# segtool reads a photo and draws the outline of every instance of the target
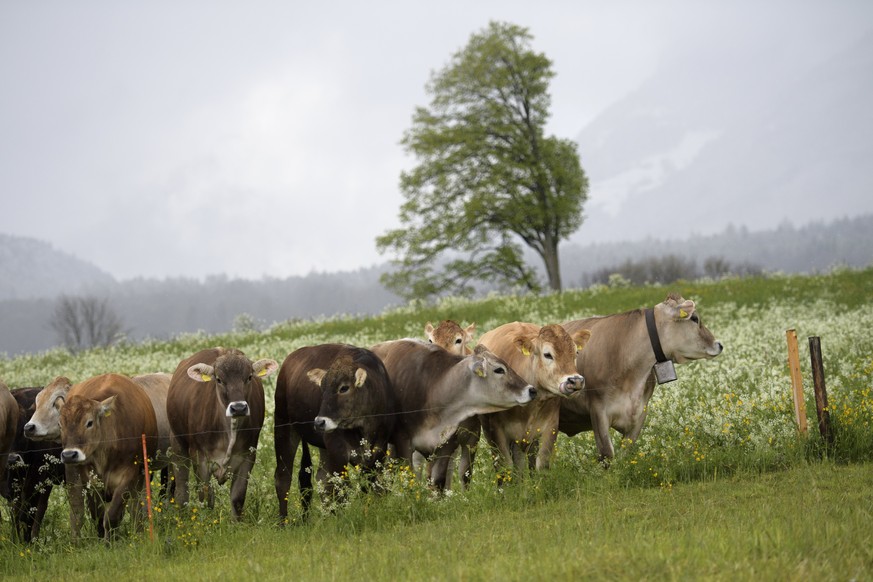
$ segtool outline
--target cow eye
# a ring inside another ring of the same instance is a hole
[[[218,384],[223,384],[223,380],[220,378],[216,376],[215,379]]]
[[[461,338],[457,338],[455,342],[455,344],[461,344],[462,342]]]
[[[495,374],[505,374],[505,369],[501,367],[498,367],[493,370]]]
[[[338,391],[340,394],[344,394],[348,392],[350,388],[349,385],[343,385],[339,387]]]
[[[698,324],[699,324],[699,318],[697,314],[695,313],[694,313],[690,316],[690,320]]]
[[[549,360],[553,360],[554,359],[551,353],[549,352],[545,352],[544,355],[545,358]]]
[[[93,424],[93,419],[89,419],[86,423],[86,428],[92,428]]]

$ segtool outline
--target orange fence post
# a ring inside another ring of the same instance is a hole
[[[149,524],[150,541],[154,540],[153,522],[151,492],[150,481],[150,475],[148,467],[148,461],[146,441],[146,436],[143,432],[142,437],[144,474],[146,489],[146,494],[147,512]]]
[[[792,391],[794,403],[795,415],[799,432],[805,436],[808,430],[807,424],[806,407],[803,392],[802,381],[796,332],[794,328],[786,330],[788,349],[788,360],[792,384]]]

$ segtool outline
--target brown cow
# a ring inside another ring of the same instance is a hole
[[[41,390],[36,397],[34,411],[29,420],[24,426],[24,432],[26,437],[32,440],[41,441],[60,442],[60,430],[59,425],[60,413],[72,384],[68,378],[59,376]]]
[[[468,344],[474,340],[475,324],[471,324],[466,328],[462,328],[457,322],[450,320],[443,320],[435,329],[430,321],[425,324],[425,334],[429,342],[457,355],[465,356],[471,354],[472,350]],[[476,448],[480,440],[481,428],[478,416],[473,416],[460,423],[457,435],[459,454],[458,471],[463,489],[468,487],[472,477],[472,471]],[[443,480],[447,488],[451,488],[451,459],[447,457],[441,457],[428,466],[428,474],[433,481]]]
[[[19,417],[19,408],[17,403],[6,384],[0,382],[0,492],[6,496],[8,495],[7,471],[9,454],[12,448]]]
[[[84,485],[90,482],[89,507],[97,523],[98,534],[108,540],[121,521],[127,499],[138,496],[144,485],[142,434],[146,437],[148,456],[154,456],[157,439],[157,428],[153,407],[143,389],[126,376],[115,374],[106,374],[89,379],[70,388],[60,416],[61,442],[63,449],[60,456],[67,469],[67,480],[70,484],[71,532],[74,540],[78,538],[84,513]]]
[[[184,504],[188,501],[189,464],[193,464],[195,474],[201,485],[199,496],[201,501],[206,499],[209,507],[214,507],[214,493],[209,478],[214,476],[221,485],[231,476],[231,506],[233,515],[237,520],[241,517],[246,495],[249,474],[255,462],[259,434],[264,422],[265,402],[261,378],[268,376],[278,369],[278,363],[271,359],[262,359],[253,363],[240,350],[220,348],[203,350],[180,362],[172,378],[167,399],[167,409],[171,430],[171,453],[175,470],[177,503]]]
[[[653,369],[656,359],[647,329],[644,308],[614,315],[595,317],[565,323],[564,327],[571,333],[582,328],[591,329],[593,336],[586,349],[577,355],[576,366],[586,377],[586,389],[584,393],[562,401],[560,416],[560,430],[571,436],[583,431],[593,430],[599,455],[602,461],[614,456],[614,449],[608,428],[614,428],[627,438],[636,442],[644,425],[647,404],[653,393],[656,381]],[[694,302],[671,292],[664,301],[653,308],[658,335],[665,356],[676,363],[715,357],[722,352],[723,346],[700,321]]]
[[[274,434],[276,458],[275,484],[279,505],[280,523],[287,521],[287,503],[297,446],[302,444],[303,449],[298,481],[302,499],[304,519],[308,513],[312,497],[311,459],[308,444],[320,448],[319,475],[338,473],[351,463],[371,471],[384,459],[389,439],[394,427],[396,405],[387,372],[378,357],[371,350],[342,344],[325,344],[300,348],[288,355],[282,365],[277,379],[275,401],[275,430]]]
[[[19,410],[18,424],[9,459],[9,467],[7,475],[8,489],[3,495],[9,500],[13,525],[13,535],[17,541],[28,543],[38,536],[53,486],[64,482],[64,468],[60,460],[61,447],[59,443],[34,441],[25,437],[23,429],[25,423],[32,415],[35,409],[35,399],[42,387],[24,387],[12,390],[12,396],[16,400]]]
[[[465,357],[448,353],[443,349],[420,341],[404,339],[380,343],[370,349],[384,362],[398,401],[398,418],[391,441],[400,456],[412,464],[413,452],[417,451],[426,457],[450,456],[458,445],[456,433],[460,424],[470,416],[503,410],[527,403],[536,397],[536,390],[511,369],[505,362],[483,347],[477,347],[473,354]],[[439,489],[444,489],[445,482],[439,480],[433,484]]]
[[[479,344],[487,347],[504,359],[526,380],[537,388],[540,398],[526,406],[492,414],[479,416],[486,439],[505,465],[523,469],[526,465],[539,470],[548,468],[557,435],[561,400],[584,387],[585,379],[576,372],[575,361],[576,353],[583,348],[591,334],[586,330],[577,331],[571,336],[560,325],[554,324],[541,327],[530,323],[515,322],[503,325],[483,335]]]

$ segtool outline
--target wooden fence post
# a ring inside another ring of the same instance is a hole
[[[795,414],[799,432],[805,436],[808,432],[805,401],[803,393],[797,338],[795,329],[791,328],[786,331],[788,350],[788,360],[791,377]]]
[[[149,527],[150,540],[154,542],[153,516],[152,511],[152,504],[150,480],[150,475],[148,465],[148,460],[146,438],[146,436],[143,432],[142,437],[143,459],[143,464],[145,483],[146,494],[147,512]]]
[[[825,383],[820,338],[816,336],[810,336],[809,341],[812,373],[813,379],[817,413],[820,433],[823,439],[830,448],[834,443],[834,437],[831,428],[829,414],[827,393]]]

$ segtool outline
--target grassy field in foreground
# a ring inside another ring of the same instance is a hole
[[[291,526],[279,531],[274,486],[273,403],[274,377],[265,384],[268,416],[260,439],[242,524],[230,520],[227,486],[218,488],[214,510],[195,504],[182,508],[163,500],[156,506],[157,543],[123,525],[119,541],[106,548],[88,525],[82,546],[71,547],[65,491],[54,492],[39,541],[28,548],[10,542],[8,506],[0,501],[0,577],[125,578],[180,577],[188,579],[241,578],[354,579],[574,579],[582,577],[613,579],[873,579],[873,464],[873,268],[807,276],[780,276],[677,283],[668,287],[593,288],[543,296],[503,296],[474,301],[447,299],[433,305],[412,305],[372,317],[345,317],[277,324],[268,330],[209,336],[203,334],[92,350],[73,356],[61,350],[0,360],[0,378],[11,386],[44,385],[60,374],[77,381],[106,372],[132,374],[174,370],[180,360],[200,349],[217,345],[240,348],[253,358],[270,357],[280,361],[300,346],[339,341],[366,347],[389,338],[421,337],[424,323],[448,318],[477,325],[478,335],[510,320],[550,323],[655,305],[671,290],[695,301],[702,320],[726,346],[723,354],[713,360],[678,366],[679,381],[656,388],[641,439],[631,445],[614,433],[617,455],[606,472],[598,462],[591,433],[559,436],[552,470],[497,491],[486,450],[479,448],[471,490],[440,499],[402,467],[393,467],[379,478],[384,495],[365,495],[352,487],[348,503],[333,513],[317,504],[311,522],[302,524],[296,481],[292,490]],[[826,451],[817,435],[806,336],[820,336],[836,442]],[[786,362],[785,329],[795,328],[799,337],[811,435],[798,439]]]
[[[220,535],[204,536],[197,547],[174,551],[161,537],[153,544],[142,534],[107,547],[97,544],[86,549],[50,553],[45,556],[3,548],[0,574],[4,579],[61,576],[65,579],[136,579],[455,580],[600,580],[864,580],[873,577],[873,464],[838,465],[828,462],[799,465],[787,470],[759,475],[745,474],[665,488],[620,487],[608,474],[577,480],[559,470],[515,486],[489,498],[430,500],[404,514],[390,498],[373,499],[367,507],[283,529],[245,524],[223,527]]]

